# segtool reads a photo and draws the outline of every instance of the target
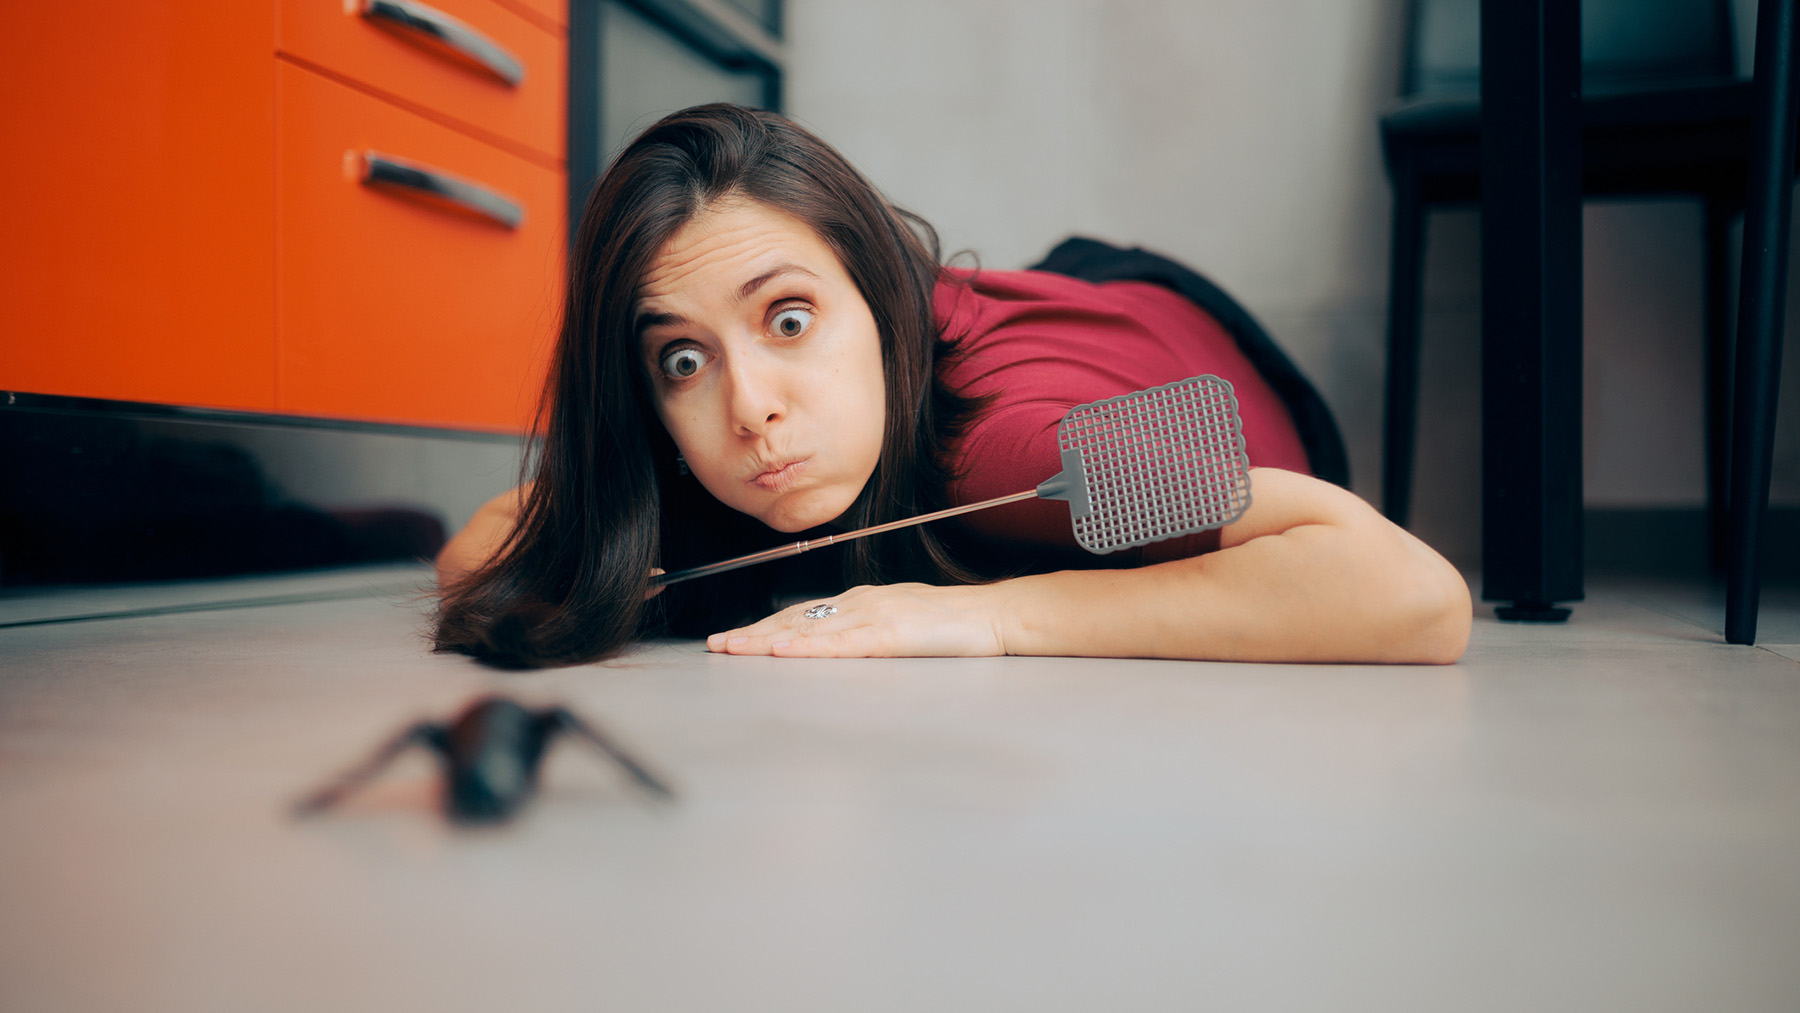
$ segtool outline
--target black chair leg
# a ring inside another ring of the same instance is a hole
[[[1732,540],[1726,603],[1726,640],[1733,644],[1754,643],[1760,590],[1758,559],[1769,488],[1783,321],[1795,145],[1795,78],[1792,55],[1795,37],[1795,0],[1760,0],[1755,61],[1755,118],[1748,186],[1734,390],[1730,500]]]
[[[1403,528],[1408,524],[1415,449],[1423,267],[1424,213],[1412,175],[1398,168],[1393,174],[1394,194],[1390,280],[1388,303],[1387,365],[1385,399],[1382,509],[1389,519]]]
[[[1706,512],[1708,539],[1707,556],[1710,570],[1721,574],[1727,566],[1729,535],[1728,488],[1731,408],[1730,257],[1729,239],[1732,221],[1740,207],[1739,201],[1713,193],[1704,199],[1704,240],[1705,274],[1703,294],[1705,325],[1704,412],[1705,416],[1707,489]]]
[[[1580,80],[1580,5],[1562,0],[1486,0],[1480,4],[1482,255],[1482,598],[1499,602],[1495,616],[1508,621],[1553,622],[1567,619],[1569,611],[1554,604],[1583,599],[1582,392],[1582,116]]]

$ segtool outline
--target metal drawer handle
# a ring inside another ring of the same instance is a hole
[[[386,185],[422,194],[445,202],[512,229],[518,228],[523,220],[523,208],[515,201],[483,186],[448,174],[433,168],[416,164],[371,151],[362,153],[361,183],[365,185]]]
[[[511,53],[476,30],[452,16],[413,0],[361,0],[360,13],[364,18],[388,23],[423,35],[477,62],[511,86],[517,87],[524,79],[524,67]]]

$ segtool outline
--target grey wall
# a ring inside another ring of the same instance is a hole
[[[1403,11],[1402,0],[1041,0],[1028,6],[993,0],[920,0],[897,5],[790,0],[789,113],[839,147],[897,202],[933,221],[950,249],[971,248],[993,269],[1023,267],[1065,234],[1083,233],[1163,250],[1212,275],[1258,315],[1320,387],[1347,433],[1358,492],[1377,498],[1389,197],[1375,130],[1377,114],[1397,93]],[[1704,499],[1700,386],[1700,214],[1690,203],[1589,204],[1586,222],[1586,482],[1590,506],[1698,506]],[[1466,212],[1440,214],[1431,222],[1415,530],[1461,562],[1479,557],[1478,221]],[[1790,339],[1776,464],[1775,501],[1800,503],[1800,356]]]

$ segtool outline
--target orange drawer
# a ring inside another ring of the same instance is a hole
[[[278,64],[277,297],[277,407],[284,412],[426,425],[518,429],[526,425],[539,392],[559,310],[563,265],[564,176],[301,68]],[[362,155],[369,150],[431,167],[506,195],[523,207],[522,224],[512,229],[399,188],[362,183]]]
[[[518,145],[555,162],[564,158],[566,50],[564,39],[495,0],[351,0],[280,0],[277,48],[296,61],[377,91],[392,100],[496,143]],[[377,8],[395,10],[402,6],[446,15],[510,54],[523,74],[515,87],[453,47],[433,41],[427,32],[398,26],[393,20],[373,18],[357,11]]]

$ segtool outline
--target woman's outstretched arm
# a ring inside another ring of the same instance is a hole
[[[1133,569],[1056,572],[970,587],[935,587],[914,584],[856,588],[828,600],[839,611],[823,619],[804,618],[805,602],[745,628],[714,635],[708,642],[713,651],[790,656],[1052,655],[1311,662],[1452,663],[1463,654],[1473,611],[1467,584],[1446,560],[1353,494],[1312,477],[1271,469],[1252,470],[1253,504],[1238,521],[1222,530],[1221,549],[1206,555]]]

